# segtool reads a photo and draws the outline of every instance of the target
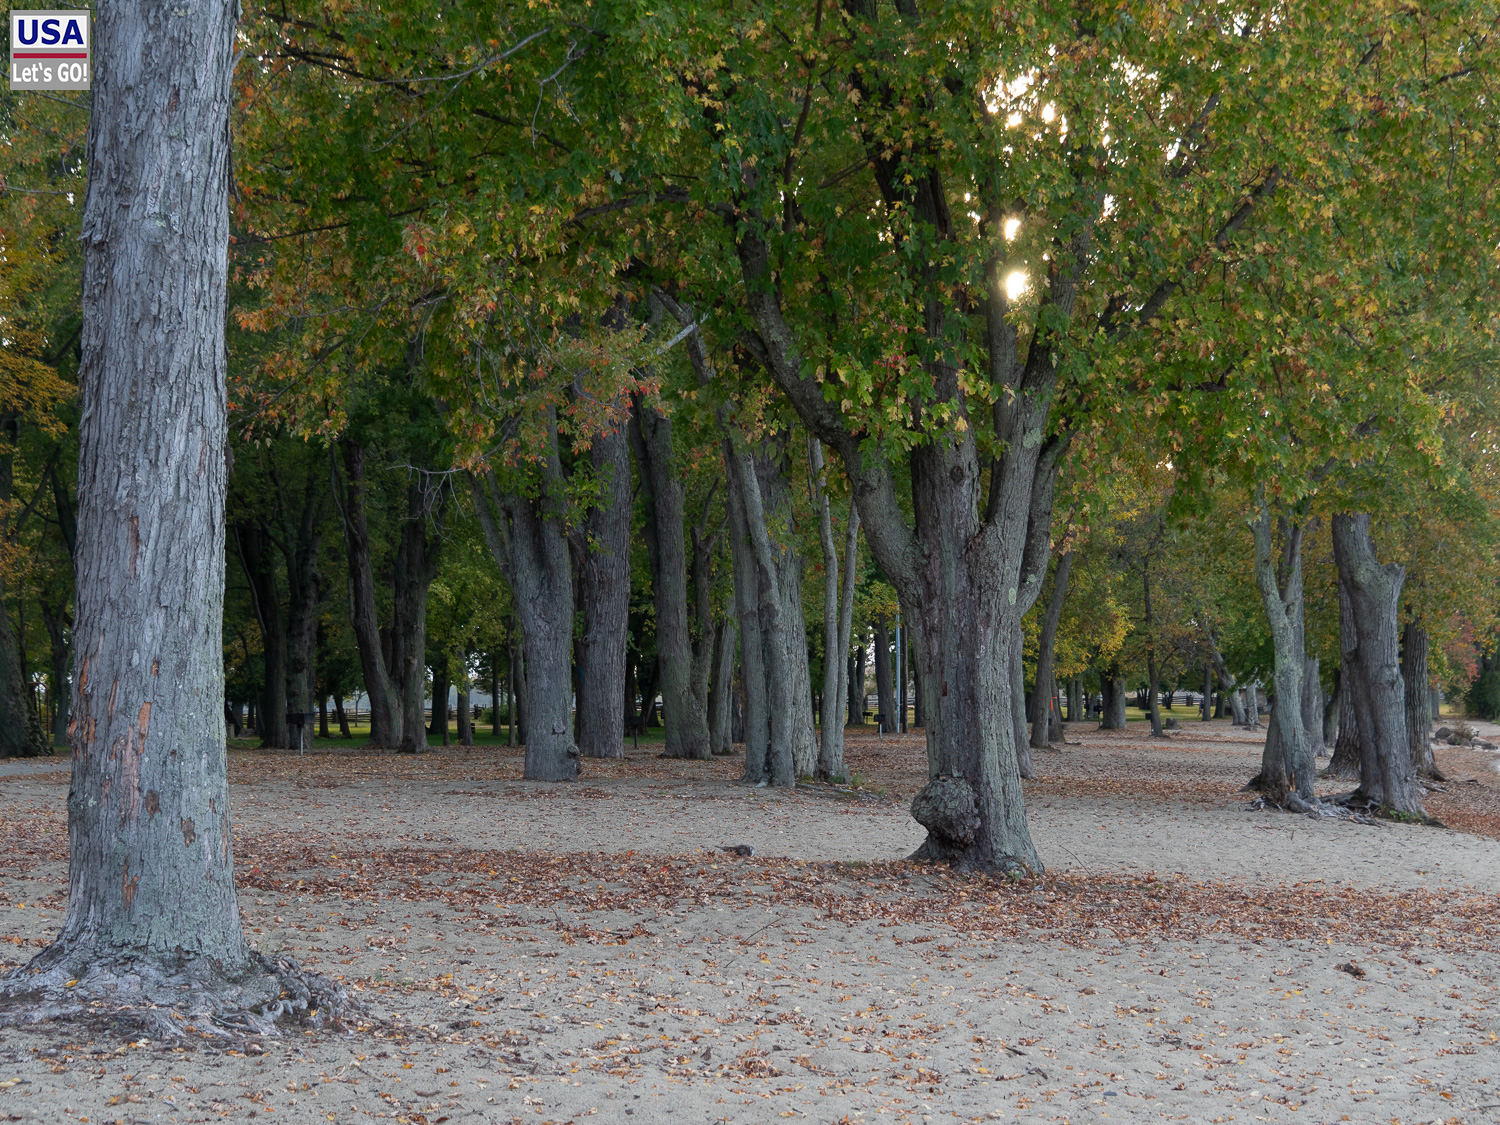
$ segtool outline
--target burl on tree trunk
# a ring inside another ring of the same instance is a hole
[[[71,722],[72,780],[68,800],[70,854],[68,910],[57,940],[3,982],[9,1020],[83,1013],[124,1016],[158,1037],[274,1031],[276,1018],[294,1013],[322,1022],[342,1008],[342,992],[328,980],[251,952],[243,934],[235,890],[228,801],[221,636],[224,581],[226,450],[225,296],[227,275],[229,118],[235,3],[220,0],[184,7],[103,2],[94,9],[98,68],[88,140],[89,187],[85,206],[76,625],[77,685]]]

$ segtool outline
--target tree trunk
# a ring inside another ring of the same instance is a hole
[[[1343,689],[1349,697],[1360,752],[1360,784],[1355,796],[1382,810],[1423,816],[1407,734],[1404,685],[1400,674],[1397,614],[1405,570],[1397,564],[1379,564],[1369,533],[1369,515],[1336,515],[1333,520],[1333,547],[1341,585],[1341,650],[1344,662]],[[1343,613],[1342,597],[1348,598],[1348,614]]]
[[[329,739],[327,696],[319,692],[317,705],[318,725],[318,738]]]
[[[498,739],[501,733],[499,654],[492,651],[489,653],[490,675],[491,724],[493,736]],[[510,708],[507,702],[507,710]]]
[[[758,597],[756,602],[761,650],[768,739],[764,758],[752,764],[749,754],[750,739],[747,733],[747,779],[787,787],[795,785],[797,775],[794,743],[797,709],[792,696],[796,686],[792,668],[788,624],[784,619],[784,604],[777,547],[771,542],[766,519],[766,511],[755,459],[750,453],[733,449],[731,440],[726,438],[726,454],[735,504],[730,521],[738,520],[753,569]]]
[[[365,449],[347,436],[340,443],[344,468],[340,508],[343,521],[350,596],[350,615],[370,710],[370,746],[396,748],[403,744],[404,711],[401,702],[401,682],[388,665],[377,606],[370,533],[368,525],[368,491]]]
[[[335,695],[333,698],[334,706],[339,728],[339,737],[344,740],[351,740],[353,736],[350,729],[348,717],[344,705],[344,699],[342,695]]]
[[[1401,672],[1403,677],[1407,734],[1413,766],[1417,776],[1439,781],[1446,780],[1436,765],[1430,736],[1431,724],[1431,693],[1429,679],[1429,639],[1425,629],[1415,621],[1408,621],[1404,627],[1401,642]]]
[[[1076,675],[1069,680],[1067,720],[1070,723],[1083,722],[1085,718],[1085,711],[1082,675]]]
[[[1107,671],[1101,673],[1101,708],[1100,729],[1123,730],[1127,728],[1126,710],[1127,694],[1124,678],[1116,671]]]
[[[507,692],[507,712],[508,726],[507,743],[512,748],[517,745],[517,738],[519,699],[517,692],[518,671],[517,664],[519,655],[513,642],[508,648],[509,660],[509,674]]]
[[[1020,779],[1034,779],[1035,773],[1029,745],[1027,705],[1028,699],[1024,678],[1024,637],[1019,617],[1014,623],[1009,640],[1011,716],[1015,746],[1014,754]]]
[[[1068,589],[1069,579],[1074,556],[1071,550],[1058,558],[1054,574],[1053,588],[1046,615],[1043,620],[1039,639],[1036,680],[1033,692],[1033,715],[1030,742],[1033,749],[1045,749],[1050,745],[1052,701],[1056,693],[1056,682],[1054,672],[1054,656],[1056,635]]]
[[[688,604],[688,567],[685,522],[685,488],[675,463],[671,421],[637,395],[630,423],[630,436],[640,470],[645,509],[645,538],[651,565],[655,604],[659,686],[663,702],[666,757],[697,759],[710,758],[706,699],[694,696],[693,651]]]
[[[583,625],[577,648],[579,672],[578,713],[578,749],[581,756],[595,758],[622,758],[624,753],[625,689],[630,587],[631,478],[628,437],[623,423],[614,432],[594,438],[589,454],[600,491],[597,506],[590,509],[582,525],[582,535],[575,543]]]
[[[1339,588],[1341,648],[1338,699],[1337,735],[1330,763],[1323,773],[1324,777],[1358,781],[1360,777],[1361,751],[1359,724],[1354,714],[1355,699],[1350,662],[1351,656],[1357,646],[1356,636],[1352,619],[1352,605],[1346,588],[1340,579]],[[1348,652],[1343,650],[1342,641],[1344,637],[1352,638]]]
[[[839,558],[833,532],[830,501],[827,494],[825,468],[821,443],[809,434],[808,442],[813,492],[819,515],[819,532],[824,561],[824,674],[819,753],[817,776],[824,780],[843,779],[845,775],[844,754],[844,719],[847,709],[848,678],[846,674],[857,571],[858,508],[850,499],[847,523],[846,562],[841,592],[839,576]]]
[[[58,939],[7,981],[7,991],[42,994],[41,1014],[86,1012],[90,998],[108,1003],[107,1012],[138,1005],[154,1037],[171,1036],[184,1021],[208,1032],[219,1014],[233,1013],[238,1035],[268,1030],[282,1004],[328,1008],[333,997],[310,997],[305,980],[251,955],[243,935],[234,883],[225,744],[222,629],[225,557],[227,186],[235,5],[218,0],[181,8],[125,6],[104,0],[95,7],[94,46],[100,62],[92,93],[87,158],[90,175],[84,210],[76,643],[68,908]]]
[[[457,705],[456,712],[458,741],[461,746],[471,747],[475,745],[473,729],[473,713],[467,672],[461,674],[461,678],[457,693]]]
[[[33,757],[47,752],[47,737],[31,703],[31,696],[21,642],[4,606],[4,583],[0,580],[0,757]],[[0,531],[8,538],[11,531],[6,517],[11,504],[13,489],[14,457],[19,435],[19,421],[15,413],[0,414]]]
[[[1282,543],[1279,564],[1273,557],[1272,524],[1269,508],[1257,497],[1259,512],[1251,522],[1255,548],[1255,571],[1273,642],[1276,703],[1271,715],[1272,732],[1268,732],[1260,774],[1246,786],[1264,791],[1270,801],[1302,812],[1316,803],[1313,758],[1303,718],[1302,701],[1305,666],[1301,551],[1303,527],[1281,519]]]
[[[717,756],[734,754],[733,704],[737,635],[735,621],[720,621],[716,626],[714,648],[715,655],[710,685],[709,706],[711,752]]]
[[[1323,743],[1325,750],[1336,742],[1340,730],[1342,666],[1336,666],[1333,673],[1334,689],[1325,699],[1321,718]]]
[[[1322,757],[1325,752],[1323,737],[1323,696],[1320,677],[1320,659],[1313,656],[1306,656],[1304,664],[1303,691],[1300,700],[1304,730],[1307,734],[1310,754],[1315,758]]]
[[[734,453],[729,440],[724,440],[725,467],[730,480],[728,500],[730,515],[731,555],[733,570],[736,613],[739,621],[742,678],[745,696],[744,739],[746,760],[744,781],[767,785],[771,780],[770,723],[766,679],[766,644],[761,610],[761,584],[754,549],[751,545]]]
[[[471,477],[475,506],[492,552],[510,584],[521,627],[524,657],[525,778],[532,780],[575,780],[578,775],[578,751],[571,738],[573,590],[562,503],[563,481],[554,422],[541,466],[545,482],[535,498],[513,491],[502,490],[493,471]]]

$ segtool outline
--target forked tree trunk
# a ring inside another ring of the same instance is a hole
[[[711,756],[707,717],[707,700],[694,695],[693,659],[694,655],[689,614],[688,565],[685,520],[685,487],[674,458],[672,421],[637,395],[630,423],[630,435],[639,468],[645,507],[645,538],[651,565],[655,606],[659,681],[664,717],[666,758],[706,759]]]
[[[227,185],[235,4],[219,0],[184,7],[123,5],[105,0],[95,7],[94,46],[100,62],[93,87],[87,157],[90,176],[84,209],[76,644],[68,908],[57,940],[6,981],[6,992],[42,993],[41,1013],[140,1006],[156,1038],[187,1022],[212,1031],[216,1013],[233,1008],[250,1028],[265,1030],[274,1018],[252,1011],[290,991],[289,1004],[308,1003],[308,989],[247,950],[235,894],[225,740],[222,630],[225,556]]]
[[[739,520],[738,534],[743,536],[755,584],[758,625],[767,738],[764,756],[750,757],[750,736],[747,732],[747,780],[789,787],[796,784],[795,746],[797,710],[791,696],[795,681],[792,671],[777,546],[770,541],[760,481],[754,456],[732,448],[732,442],[726,438],[726,459],[735,502],[730,521]],[[751,633],[741,622],[748,643]]]
[[[1419,777],[1440,781],[1445,779],[1436,765],[1430,736],[1431,724],[1431,692],[1429,684],[1429,638],[1424,628],[1415,621],[1408,621],[1404,626],[1401,643],[1401,669],[1405,691],[1405,708],[1408,742],[1414,769]]]
[[[429,588],[438,573],[442,520],[446,504],[446,491],[441,489],[428,494],[416,473],[408,483],[408,509],[395,562],[392,624],[388,632],[391,642],[390,670],[394,681],[399,685],[402,717],[402,735],[398,750],[405,753],[418,753],[427,750],[427,729],[424,712],[427,695],[426,624]]]
[[[400,683],[388,667],[376,599],[371,541],[368,523],[368,490],[365,449],[347,435],[340,443],[344,471],[340,492],[340,511],[343,522],[350,598],[350,616],[370,710],[370,746],[398,748],[402,741],[404,716]]]
[[[1259,774],[1246,786],[1264,792],[1269,800],[1301,812],[1316,804],[1313,757],[1303,720],[1302,702],[1305,667],[1302,582],[1302,527],[1282,519],[1282,545],[1279,562],[1273,557],[1272,522],[1268,506],[1257,496],[1258,513],[1251,523],[1255,549],[1255,572],[1272,637],[1276,699]]]
[[[1397,614],[1405,570],[1397,564],[1379,564],[1369,533],[1369,515],[1362,514],[1333,517],[1333,545],[1340,581],[1348,599],[1348,631],[1341,630],[1341,649],[1344,660],[1344,690],[1350,697],[1360,753],[1360,784],[1355,797],[1385,811],[1426,816],[1420,802],[1406,729],[1405,692],[1400,671]]]
[[[624,756],[624,690],[630,590],[630,564],[631,480],[628,438],[623,420],[615,432],[594,438],[589,454],[600,489],[597,507],[591,509],[583,522],[582,541],[575,540],[583,627],[578,643],[579,686],[578,699],[578,748],[582,757],[617,758]]]
[[[501,488],[494,471],[471,477],[476,510],[492,552],[511,587],[522,636],[524,664],[517,668],[522,680],[525,752],[524,776],[529,780],[572,781],[578,776],[578,752],[571,736],[573,593],[569,550],[563,518],[563,481],[553,425],[541,468],[544,478],[537,497]]]

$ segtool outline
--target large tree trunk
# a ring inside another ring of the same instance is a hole
[[[656,637],[665,732],[665,757],[703,759],[711,756],[707,718],[707,700],[694,695],[694,652],[689,616],[688,566],[685,521],[685,488],[674,459],[671,421],[637,395],[630,423],[630,434],[638,462],[645,506],[645,538],[651,565],[656,613]]]
[[[808,443],[814,497],[818,507],[820,539],[824,560],[824,674],[819,753],[817,776],[824,780],[844,779],[844,733],[848,686],[847,667],[857,571],[857,539],[860,519],[857,506],[850,500],[847,524],[846,557],[841,591],[839,573],[839,558],[833,532],[830,501],[827,495],[825,469],[821,443],[809,434]]]
[[[368,491],[365,449],[346,436],[340,443],[344,468],[340,508],[343,521],[350,596],[350,615],[370,710],[370,746],[397,748],[402,744],[404,711],[401,705],[401,684],[388,667],[376,599],[370,531],[368,525]]]
[[[1430,736],[1431,724],[1431,692],[1429,680],[1429,639],[1425,629],[1415,621],[1408,621],[1404,627],[1401,642],[1401,670],[1405,691],[1405,709],[1408,741],[1413,767],[1419,777],[1440,781],[1445,779],[1436,765]]]
[[[286,717],[287,709],[286,644],[283,611],[276,583],[270,538],[260,523],[247,521],[235,526],[236,545],[251,595],[252,605],[262,637],[263,680],[260,699],[258,731],[263,748],[285,748],[291,745]]]
[[[41,1014],[86,1012],[91,1001],[102,1019],[125,1007],[140,1007],[154,1038],[180,1036],[183,1022],[211,1032],[217,1016],[231,1009],[243,1029],[267,1030],[276,1012],[309,1003],[308,987],[247,950],[234,885],[225,740],[222,631],[225,557],[226,405],[225,303],[227,283],[229,118],[236,4],[215,0],[183,7],[102,2],[95,7],[94,46],[99,61],[92,94],[87,159],[90,173],[81,238],[84,249],[76,620],[77,682],[72,729],[73,773],[68,800],[70,855],[68,908],[58,939],[6,982],[6,991],[42,994]]]
[[[525,778],[533,780],[575,780],[578,775],[578,752],[572,738],[571,706],[572,694],[571,662],[574,606],[570,559],[562,508],[563,481],[554,424],[541,466],[544,481],[535,498],[501,487],[493,471],[471,477],[476,510],[495,559],[509,581],[521,627],[524,657]]]
[[[1074,554],[1069,551],[1059,557],[1055,570],[1053,588],[1046,615],[1043,621],[1039,639],[1036,680],[1032,700],[1032,724],[1030,742],[1033,749],[1045,749],[1050,745],[1052,701],[1056,693],[1056,683],[1054,673],[1054,654],[1057,631],[1066,597]],[[1070,705],[1070,720],[1073,712]]]
[[[1258,498],[1259,511],[1251,524],[1255,548],[1255,572],[1272,637],[1276,696],[1260,772],[1246,787],[1262,790],[1270,801],[1302,812],[1316,804],[1313,757],[1303,720],[1302,701],[1305,668],[1302,567],[1302,527],[1282,519],[1282,546],[1279,562],[1273,557],[1272,520],[1268,507]]]
[[[1123,730],[1127,728],[1126,710],[1127,694],[1124,678],[1118,674],[1118,669],[1106,669],[1101,672],[1101,706],[1100,729]]]
[[[1360,784],[1355,797],[1383,810],[1426,817],[1419,797],[1406,729],[1405,692],[1400,670],[1397,614],[1405,570],[1397,564],[1379,564],[1369,534],[1369,515],[1336,515],[1333,520],[1333,548],[1341,585],[1348,602],[1348,616],[1341,612],[1341,651],[1344,659],[1343,690],[1349,695],[1360,754]]]
[[[1358,646],[1352,618],[1352,606],[1347,589],[1340,578],[1339,588],[1341,652],[1338,697],[1337,734],[1329,766],[1322,772],[1324,777],[1358,781],[1360,777],[1361,749],[1359,725],[1354,712],[1356,694],[1354,690],[1350,665],[1351,656]],[[1347,651],[1341,646],[1344,637],[1352,638]]]
[[[578,709],[578,751],[583,757],[616,758],[624,756],[626,657],[630,592],[631,479],[628,437],[623,423],[614,432],[594,438],[589,454],[599,486],[598,503],[583,520],[581,541],[575,538],[583,628],[577,647],[579,676]]]

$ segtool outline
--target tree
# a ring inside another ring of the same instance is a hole
[[[266,1028],[283,1012],[299,1011],[325,1019],[337,1009],[337,994],[328,981],[273,964],[250,952],[243,935],[234,884],[226,769],[222,650],[226,409],[224,326],[228,233],[229,112],[235,5],[211,2],[186,10],[126,8],[107,1],[95,9],[95,44],[98,55],[88,146],[89,182],[85,210],[77,581],[77,681],[73,718],[73,779],[69,804],[70,878],[68,909],[58,939],[6,980],[8,992],[39,996],[43,1013],[77,1012],[94,1000],[137,1011],[158,1035],[182,1034],[166,1011],[208,1027],[232,1014],[244,1025]]]

